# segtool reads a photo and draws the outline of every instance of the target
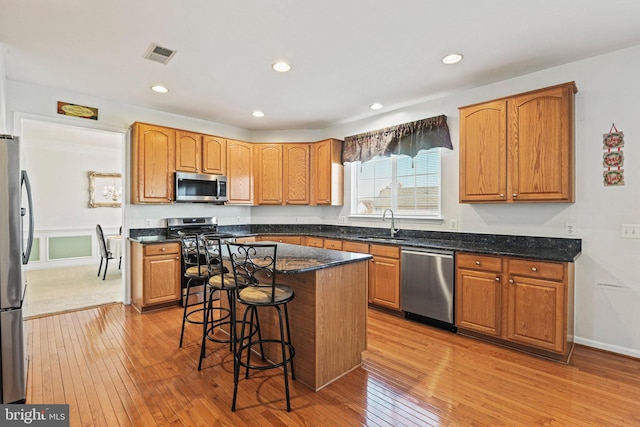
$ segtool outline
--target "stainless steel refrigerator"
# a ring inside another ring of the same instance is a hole
[[[26,342],[26,326],[24,322],[25,311],[26,281],[22,266],[28,262],[33,240],[33,220],[31,191],[27,173],[20,168],[19,138],[0,134],[0,349],[1,403],[24,403],[26,395],[27,359]]]

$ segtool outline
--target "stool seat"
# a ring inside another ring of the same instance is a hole
[[[271,285],[255,285],[242,289],[239,293],[239,300],[246,304],[254,304],[258,305],[280,303],[286,302],[292,299],[294,295],[293,291],[290,287],[283,285],[275,285],[275,289],[272,289]]]
[[[186,269],[185,274],[187,277],[192,278],[203,279],[208,279],[209,277],[209,273],[208,266],[206,265],[203,265],[199,266],[193,266]]]
[[[209,278],[208,284],[213,288],[217,290],[230,289],[237,289],[236,283],[232,275],[216,275]]]

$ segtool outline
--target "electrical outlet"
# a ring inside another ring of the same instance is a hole
[[[300,223],[300,217],[295,217],[295,221],[296,223]]]
[[[452,230],[457,230],[458,228],[458,223],[457,219],[450,219],[449,222],[449,228]]]
[[[236,217],[236,222],[239,224],[241,221],[241,217],[239,216]]]
[[[341,224],[346,224],[346,217],[344,216],[339,216],[338,219],[338,223]]]
[[[150,225],[151,227],[151,219],[145,219],[145,226],[149,227]]]
[[[636,239],[640,239],[640,224],[622,224],[621,231],[621,237],[623,238]]]
[[[575,223],[565,223],[565,235],[576,235],[576,227]]]

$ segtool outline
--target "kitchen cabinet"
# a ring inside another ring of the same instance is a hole
[[[395,246],[370,244],[369,247],[369,252],[374,258],[370,261],[369,276],[369,303],[378,306],[400,312],[400,248]]]
[[[255,148],[256,164],[256,195],[255,199],[257,205],[308,205],[310,200],[309,193],[309,163],[310,151],[309,144],[256,144]]]
[[[321,248],[324,248],[324,239],[320,237],[308,236],[306,236],[302,238],[302,243],[306,246]]]
[[[205,173],[222,175],[226,175],[226,139],[209,135],[202,135],[202,165],[201,172]]]
[[[197,173],[201,172],[201,148],[202,134],[179,130],[176,131],[175,150],[175,170],[185,172]]]
[[[154,203],[158,204],[165,203],[171,203],[173,199],[173,176],[175,169],[175,130],[159,126],[135,122],[132,126],[131,136],[132,140],[131,189],[131,204]]]
[[[227,204],[244,204],[249,205],[253,204],[253,151],[252,144],[234,140],[226,140],[226,163],[228,200]]]
[[[343,243],[341,240],[333,239],[324,239],[324,247],[325,249],[338,250],[342,250],[343,248]]]
[[[311,163],[311,205],[330,205],[339,206],[343,205],[343,187],[344,173],[342,161],[342,141],[335,139],[328,139],[312,144]]]
[[[369,244],[360,242],[357,242],[346,240],[344,241],[343,242],[343,246],[342,250],[348,252],[361,253],[368,254],[369,252]]]
[[[500,342],[524,350],[559,360],[567,360],[573,347],[573,309],[574,263],[543,261],[511,257],[488,256],[476,254],[457,253],[456,294],[456,325],[461,333],[470,332],[474,335],[496,338]]]
[[[143,244],[136,242],[131,242],[131,281],[132,291],[131,296],[134,307],[142,312],[150,309],[173,305],[177,305],[180,299],[181,283],[180,243],[165,243]]]
[[[282,144],[256,144],[255,148],[256,164],[256,174],[255,185],[256,195],[255,199],[257,205],[283,205],[283,199],[282,194],[283,188],[283,173]]]
[[[298,235],[263,235],[259,236],[259,241],[269,241],[281,243],[286,243],[290,244],[301,245],[302,241],[302,237]]]
[[[309,205],[310,201],[310,144],[283,144],[283,181],[284,205]]]
[[[457,261],[455,302],[456,311],[455,316],[457,326],[493,336],[500,336],[502,332],[501,326],[502,314],[502,259],[498,257],[466,254],[458,254]]]
[[[461,203],[563,202],[574,202],[574,95],[578,90],[573,82],[460,108],[460,187],[459,198]]]

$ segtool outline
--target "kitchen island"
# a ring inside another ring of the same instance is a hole
[[[362,352],[366,349],[368,261],[372,255],[322,249],[282,243],[278,243],[277,264],[277,282],[292,287],[296,296],[289,306],[289,316],[292,336],[291,340],[295,348],[294,367],[297,380],[316,391],[362,364]],[[260,324],[263,337],[278,335],[276,314],[274,309],[263,309],[260,313]],[[268,357],[280,358],[279,347],[265,348]],[[245,307],[239,304],[238,317],[243,313]]]

